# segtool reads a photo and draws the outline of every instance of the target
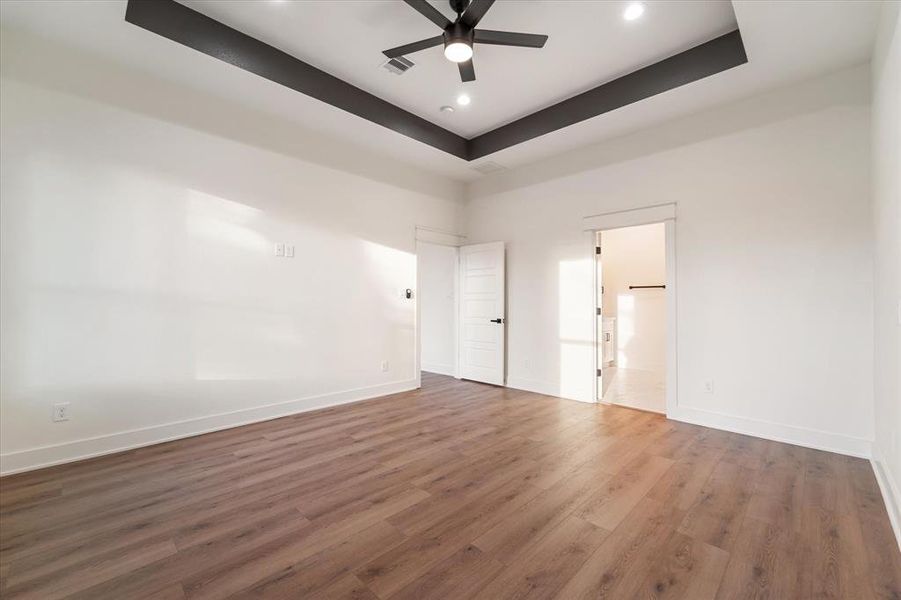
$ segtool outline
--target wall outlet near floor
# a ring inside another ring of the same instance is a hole
[[[69,412],[70,403],[57,403],[53,405],[52,421],[56,422],[67,421],[70,419]]]
[[[704,380],[702,384],[703,391],[706,393],[712,394],[714,391],[714,384],[713,380]]]
[[[389,362],[386,360],[381,362],[381,371],[386,373],[389,369]]]

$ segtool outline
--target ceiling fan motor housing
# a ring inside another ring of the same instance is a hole
[[[463,43],[472,47],[474,36],[474,29],[467,26],[459,22],[454,22],[445,29],[444,36],[444,41],[445,47],[453,43]]]

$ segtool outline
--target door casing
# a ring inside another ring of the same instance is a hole
[[[586,242],[586,251],[593,263],[596,259],[596,248],[597,232],[607,230],[663,222],[665,227],[666,277],[665,283],[667,291],[666,298],[666,415],[674,415],[678,413],[677,314],[676,239],[676,204],[672,203],[587,216],[582,219],[582,227]],[[599,317],[596,313],[600,300],[596,268],[591,270],[592,276],[592,289],[591,308],[594,325],[593,338],[594,370],[591,374],[592,386],[592,398],[598,403],[599,391],[599,378],[596,371],[602,366],[598,343]]]

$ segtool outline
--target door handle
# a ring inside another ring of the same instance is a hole
[[[498,318],[496,319],[492,319],[490,320],[491,322],[500,324],[503,323],[504,320],[502,318]]]

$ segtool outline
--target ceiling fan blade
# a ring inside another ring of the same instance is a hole
[[[522,47],[542,48],[548,39],[547,35],[487,30],[475,30],[474,35],[474,42],[483,44],[487,44]]]
[[[472,59],[469,60],[464,62],[458,63],[459,70],[462,82],[468,82],[476,80]]]
[[[460,22],[471,28],[474,28],[493,4],[495,0],[472,0],[471,2],[460,18]]]
[[[384,55],[389,58],[394,58],[415,52],[425,49],[443,44],[443,36],[439,35],[434,37],[407,44],[383,51]]]
[[[452,23],[446,17],[426,0],[404,0],[407,4],[434,23],[434,24],[443,29],[447,28]]]

